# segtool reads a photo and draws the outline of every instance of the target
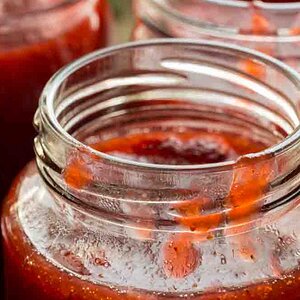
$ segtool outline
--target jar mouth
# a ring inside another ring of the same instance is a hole
[[[221,39],[225,37],[238,41],[259,42],[263,43],[282,42],[293,42],[298,41],[300,35],[296,32],[291,33],[284,25],[282,28],[277,28],[276,34],[271,34],[267,32],[258,34],[254,32],[241,30],[239,23],[231,25],[220,24],[215,20],[209,20],[201,19],[201,17],[191,17],[189,12],[185,13],[182,8],[179,9],[173,5],[170,0],[152,0],[153,5],[162,12],[167,20],[178,22],[179,25],[186,26],[190,26],[195,29],[196,33],[213,35]],[[214,9],[232,9],[231,14],[239,14],[243,13],[244,17],[249,16],[253,11],[262,16],[269,16],[266,18],[278,18],[278,14],[282,14],[286,16],[290,14],[296,15],[295,10],[300,10],[300,2],[286,3],[271,3],[258,0],[251,1],[235,0],[197,0],[195,1],[198,5],[205,4],[214,7]],[[152,19],[151,11],[149,15]],[[295,16],[291,16],[291,18],[295,18]]]
[[[0,7],[3,11],[0,10],[0,15],[2,19],[4,22],[18,18],[29,17],[37,15],[47,14],[67,7],[75,4],[82,1],[83,0],[56,0],[41,6],[41,3],[30,3],[30,5],[25,5],[6,7],[5,8],[4,4],[2,8],[0,4]]]
[[[86,65],[94,61],[126,49],[136,49],[140,47],[144,47],[158,45],[168,45],[172,46],[181,45],[215,47],[236,53],[244,54],[257,61],[265,62],[281,72],[296,88],[300,93],[300,75],[290,67],[273,58],[254,50],[241,47],[220,42],[214,42],[201,40],[179,39],[159,39],[141,42],[134,42],[108,48],[87,55],[64,68],[54,75],[45,88],[41,97],[40,104],[39,117],[45,121],[53,133],[71,148],[83,150],[102,159],[125,166],[132,167],[138,167],[151,170],[172,171],[191,171],[195,170],[199,171],[204,170],[224,169],[233,168],[241,159],[262,159],[266,157],[274,157],[286,151],[296,145],[300,143],[300,130],[299,121],[295,119],[295,130],[277,144],[259,152],[246,154],[241,156],[236,160],[223,162],[203,164],[185,165],[169,165],[139,162],[126,159],[107,154],[96,150],[84,143],[80,141],[66,131],[57,119],[55,111],[55,101],[57,92],[61,87],[67,78]],[[36,119],[35,123],[39,123]]]

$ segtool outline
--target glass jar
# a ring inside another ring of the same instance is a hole
[[[64,65],[83,55],[107,44],[109,14],[107,0],[57,0],[53,1],[43,0],[19,1],[5,0],[0,2],[0,64],[1,68],[0,77],[0,135],[3,141],[0,148],[0,197],[3,197],[16,173],[34,156],[32,149],[32,142],[34,135],[34,131],[32,127],[32,118],[37,107],[38,99],[43,87],[53,74]]]
[[[258,50],[275,57],[285,62],[300,71],[300,2],[294,1],[275,1],[215,0],[134,0],[134,8],[136,15],[136,26],[133,33],[133,39],[135,40],[164,37],[201,38],[228,42]]]
[[[128,44],[107,49],[89,55],[64,68],[51,79],[44,90],[34,122],[38,132],[35,142],[36,162],[31,162],[17,178],[5,203],[2,218],[2,231],[4,242],[7,300],[22,300],[25,294],[28,299],[60,300],[69,299],[220,299],[299,299],[300,275],[299,177],[300,149],[299,110],[296,105],[300,90],[300,77],[298,73],[276,60],[254,51],[215,42],[180,40],[160,40]],[[267,68],[267,75],[262,81],[243,73],[240,62],[243,57]],[[158,138],[172,136],[165,144],[154,145]],[[201,157],[205,162],[185,163]],[[135,141],[143,143],[138,153],[138,142],[131,148]],[[118,139],[122,139],[121,148],[117,150]],[[154,137],[154,143],[150,144],[149,136]],[[100,142],[102,151],[94,145]],[[162,160],[154,162],[160,154]]]

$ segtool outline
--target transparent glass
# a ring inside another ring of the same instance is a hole
[[[3,198],[13,178],[17,173],[34,155],[32,148],[32,140],[34,136],[32,125],[33,116],[38,104],[38,99],[45,84],[58,69],[85,54],[107,45],[107,38],[109,25],[109,12],[106,0],[57,0],[53,1],[43,0],[29,0],[25,1],[9,0],[0,0],[0,64],[1,68],[0,77],[0,133],[3,142],[0,148],[0,197]]]
[[[134,6],[136,17],[136,26],[132,36],[134,40],[164,37],[198,38],[228,42],[258,50],[270,55],[274,56],[300,71],[300,66],[299,56],[300,50],[300,2],[292,1],[273,1],[274,3],[269,3],[265,1],[221,0],[134,0]]]
[[[34,122],[39,133],[35,140],[36,161],[29,164],[16,180],[5,203],[2,218],[2,232],[4,240],[7,299],[14,300],[22,298],[51,300],[78,299],[245,299],[297,299],[300,284],[299,179],[300,148],[299,111],[296,104],[299,98],[300,80],[298,73],[273,58],[246,49],[215,42],[180,40],[157,40],[141,43],[133,43],[108,49],[91,54],[63,69],[52,78],[44,90]],[[158,130],[179,133],[188,130],[203,131],[237,134],[271,145],[262,151],[246,154],[225,162],[187,165],[161,164],[130,160],[94,150],[89,144],[97,139],[104,140],[137,132],[145,134]],[[247,59],[267,69],[265,80],[260,80],[244,72],[241,61]]]

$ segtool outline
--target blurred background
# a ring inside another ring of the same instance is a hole
[[[115,27],[114,25],[113,31],[114,31],[112,36],[113,38],[112,43],[115,44],[129,41],[133,26],[133,14],[131,10],[131,0],[110,0],[116,22]]]

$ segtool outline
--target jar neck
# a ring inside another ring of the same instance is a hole
[[[119,230],[126,227],[153,234],[163,232],[181,232],[216,237],[219,233],[234,234],[275,218],[298,205],[299,175],[300,158],[299,153],[298,111],[294,103],[298,90],[297,74],[282,65],[259,54],[250,54],[243,49],[225,45],[206,42],[170,41],[163,40],[111,48],[86,57],[58,73],[45,88],[35,120],[40,135],[34,140],[38,167],[43,178],[55,195],[81,212],[91,214]],[[96,151],[84,142],[88,137],[107,138],[146,129],[150,132],[160,127],[171,131],[178,129],[178,124],[184,127],[199,129],[209,126],[209,131],[220,130],[254,136],[258,139],[272,140],[276,145],[262,152],[242,156],[234,161],[203,165],[161,165],[133,162]],[[262,81],[244,73],[240,62],[243,58],[261,62],[268,70],[267,75]],[[273,80],[280,79],[280,86]],[[189,214],[190,207],[195,209]]]
[[[192,0],[185,1],[161,0],[135,0],[135,7],[136,14],[151,27],[167,36],[174,37],[199,38],[207,37],[239,43],[259,43],[263,44],[282,43],[294,43],[299,41],[299,36],[300,20],[299,16],[300,8],[300,2],[288,3],[267,3],[260,1],[233,1],[229,0],[221,1],[200,0],[196,1]]]

